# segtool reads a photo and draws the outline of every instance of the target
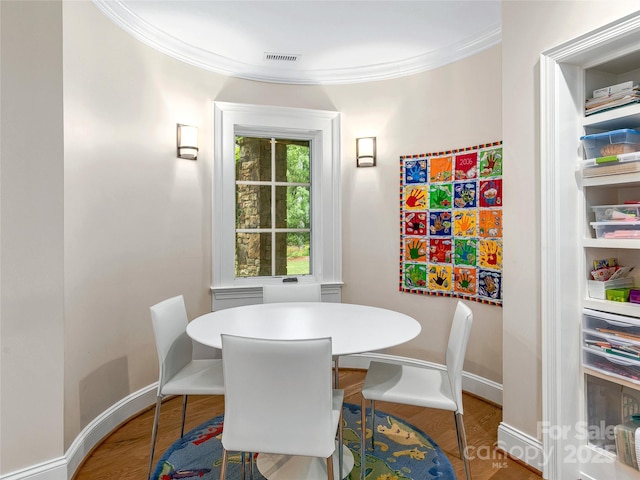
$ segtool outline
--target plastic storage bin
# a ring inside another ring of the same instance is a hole
[[[640,384],[640,356],[634,349],[640,348],[640,319],[621,315],[613,314],[587,309],[583,309],[582,327],[583,349],[583,362],[585,366],[611,376],[627,379],[634,383]],[[636,391],[629,390],[636,396],[630,395],[628,399],[624,414],[616,424],[630,420],[630,415],[638,412],[640,394]]]
[[[640,239],[640,221],[635,222],[633,221],[611,221],[607,222],[590,222],[596,233],[596,238],[601,239]]]
[[[589,159],[594,158],[623,154],[633,152],[640,151],[640,131],[629,129],[623,129],[607,132],[582,136],[581,139],[585,153],[585,158]]]
[[[640,204],[625,204],[621,205],[617,205],[595,206],[591,208],[595,214],[595,218],[596,222],[611,221],[640,221]]]
[[[595,370],[612,376],[626,379],[636,384],[640,384],[640,362],[631,359],[627,359],[623,357],[593,350],[587,347],[583,347],[583,351],[584,355],[583,359],[584,365]]]
[[[587,282],[588,288],[588,294],[590,298],[599,299],[603,300],[607,298],[607,290],[613,289],[634,287],[634,283],[635,281],[633,277],[627,277],[618,279],[605,281],[590,280]]]
[[[631,288],[616,288],[612,289],[609,289],[605,291],[606,296],[606,300],[612,301],[625,302],[629,301],[630,292]]]
[[[590,334],[605,339],[616,337],[639,337],[637,341],[630,340],[629,343],[636,343],[640,346],[640,319],[616,314],[607,313],[589,309],[583,309],[583,334]]]
[[[611,429],[603,429],[602,425],[613,427],[623,422],[621,408],[621,401],[622,390],[620,386],[609,381],[587,374],[585,377],[586,382],[587,408],[587,420],[589,428],[588,431],[589,436],[588,440],[591,445],[601,448],[612,453],[616,453],[615,442],[615,436],[610,433]]]

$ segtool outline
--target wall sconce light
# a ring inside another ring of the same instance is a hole
[[[376,137],[365,137],[356,139],[356,157],[357,167],[372,167],[376,166]]]
[[[193,160],[197,160],[198,150],[198,128],[194,126],[179,124],[177,124],[177,157],[180,158]]]

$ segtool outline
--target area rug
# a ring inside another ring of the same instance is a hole
[[[455,475],[450,462],[442,451],[428,435],[398,418],[376,410],[376,424],[375,448],[371,451],[370,413],[367,418],[368,423],[366,455],[366,480],[455,480]],[[222,450],[220,439],[223,428],[223,416],[221,415],[206,422],[187,433],[167,450],[158,462],[152,476],[152,480],[165,480],[197,478],[208,480],[219,479]],[[354,466],[347,480],[360,480],[361,457],[360,452],[361,419],[360,407],[352,404],[344,404],[343,417],[343,442],[352,452],[354,459]],[[226,476],[227,480],[237,480],[241,478],[241,455],[236,452],[230,452]],[[253,474],[254,480],[265,480],[254,465]]]

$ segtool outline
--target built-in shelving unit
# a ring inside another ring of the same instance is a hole
[[[635,14],[545,52],[541,55],[541,190],[542,309],[543,405],[542,433],[545,456],[544,476],[549,479],[640,480],[640,472],[617,459],[614,427],[631,419],[631,415],[640,411],[640,360],[602,349],[596,343],[628,331],[640,332],[640,305],[590,298],[587,283],[593,260],[616,257],[623,266],[640,265],[640,239],[618,239],[598,238],[591,225],[595,218],[592,207],[622,204],[630,200],[640,200],[640,172],[583,178],[581,168],[583,159],[580,136],[622,129],[640,129],[640,104],[634,104],[586,116],[583,103],[596,89],[629,80],[640,81],[640,15]]]
[[[586,444],[610,459],[617,458],[611,470],[619,469],[622,475],[640,477],[640,472],[625,464],[620,460],[616,436],[616,426],[632,420],[632,415],[640,412],[640,359],[620,353],[620,350],[598,347],[594,342],[617,345],[625,343],[630,346],[640,346],[640,340],[631,340],[622,336],[632,332],[640,334],[640,304],[610,301],[591,298],[585,289],[581,327],[582,368],[585,390],[585,420],[589,433]],[[617,258],[622,266],[640,266],[640,239],[612,239],[598,238],[590,227],[590,221],[594,221],[593,205],[618,205],[630,200],[640,200],[640,173],[627,173],[586,178],[577,177],[577,188],[582,191],[583,217],[585,221],[581,229],[586,232],[582,242],[585,270],[583,278],[588,277],[593,260],[600,258]],[[585,135],[623,129],[632,129],[640,127],[640,105],[634,104],[588,116],[580,119]],[[637,79],[637,64],[628,64],[628,72],[609,72],[606,65],[597,65],[584,69],[585,96],[589,96],[592,90],[587,86],[600,85],[594,82],[618,82]],[[616,68],[624,63],[622,57]]]

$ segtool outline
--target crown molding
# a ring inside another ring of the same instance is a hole
[[[159,51],[176,59],[199,68],[227,76],[270,83],[320,85],[350,84],[393,79],[428,71],[454,62],[501,43],[501,27],[494,27],[456,44],[434,51],[397,62],[390,62],[351,68],[307,70],[273,68],[251,65],[228,58],[184,42],[157,28],[140,17],[119,0],[92,0],[98,9],[117,25],[138,40]]]

